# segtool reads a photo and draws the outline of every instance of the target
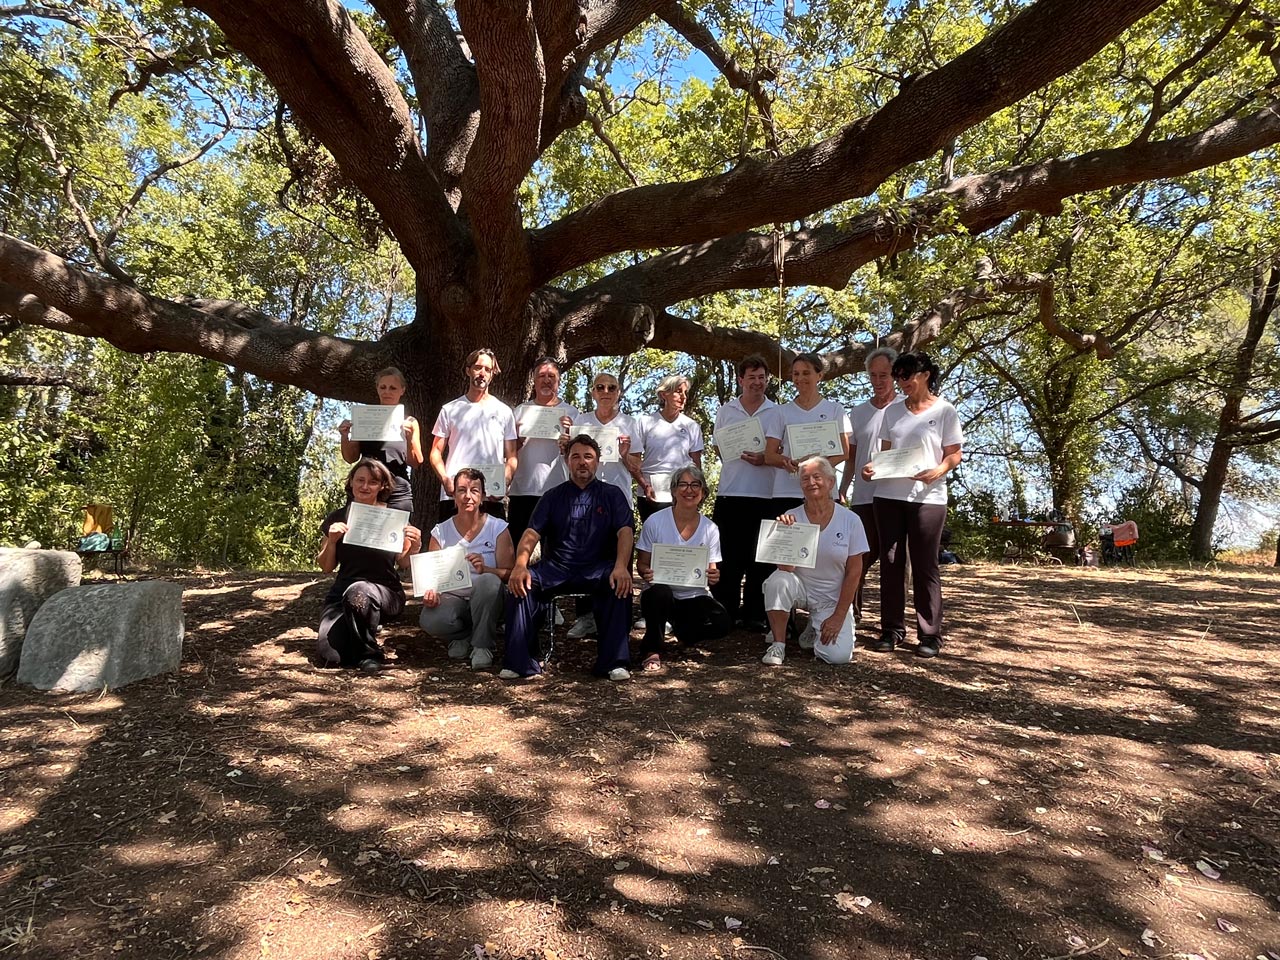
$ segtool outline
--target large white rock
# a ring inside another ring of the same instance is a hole
[[[55,593],[79,584],[82,576],[82,561],[74,552],[33,549],[0,548],[0,681],[8,679],[18,668],[21,648],[29,625],[42,604]]]
[[[80,586],[60,592],[42,606],[28,628],[18,671],[18,682],[46,690],[86,691],[116,688],[140,679],[176,670],[180,664],[184,631],[181,586],[162,580]]]

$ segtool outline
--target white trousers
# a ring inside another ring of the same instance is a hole
[[[796,606],[807,606],[810,614],[810,622],[815,632],[814,654],[817,659],[833,664],[849,664],[852,660],[855,644],[855,616],[851,606],[834,641],[828,645],[820,642],[821,626],[834,612],[834,607],[810,606],[802,580],[793,572],[775,570],[765,581],[763,587],[766,610],[792,611]]]

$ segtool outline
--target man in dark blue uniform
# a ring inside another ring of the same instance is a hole
[[[628,680],[630,659],[628,643],[632,606],[631,560],[635,531],[631,505],[616,486],[595,479],[599,463],[599,446],[593,438],[581,434],[571,439],[565,453],[570,479],[543,494],[517,547],[515,563],[509,578],[506,605],[506,646],[502,679],[517,679],[541,674],[537,637],[546,613],[546,601],[559,593],[589,592],[598,629],[598,654],[593,673],[615,680]],[[542,542],[542,559],[530,567],[530,558],[537,543]]]

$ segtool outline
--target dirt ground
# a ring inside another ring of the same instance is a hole
[[[594,642],[563,641],[563,659],[543,682],[510,684],[465,669],[415,630],[416,606],[385,635],[397,659],[380,677],[315,670],[308,661],[326,582],[311,574],[239,574],[184,578],[188,637],[181,672],[100,695],[53,695],[10,686],[0,689],[0,955],[27,957],[540,958],[958,958],[1280,958],[1280,572],[1264,569],[1203,572],[968,566],[945,569],[949,642],[937,661],[859,651],[852,666],[830,668],[794,651],[780,669],[760,666],[761,639],[738,632],[709,651],[618,685],[588,675]]]

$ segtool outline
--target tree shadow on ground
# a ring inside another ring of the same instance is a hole
[[[759,638],[736,634],[707,652],[670,661],[664,673],[614,685],[588,676],[595,644],[561,641],[562,658],[543,682],[510,684],[466,670],[415,629],[416,606],[383,635],[400,656],[381,677],[317,670],[308,664],[326,581],[308,575],[243,575],[185,580],[188,641],[182,672],[95,697],[0,689],[4,810],[0,818],[0,946],[26,957],[395,957],[573,957],[1057,957],[1096,947],[1089,956],[1253,956],[1280,946],[1276,672],[1280,653],[1269,634],[1280,608],[1280,578],[1270,575],[969,568],[948,570],[949,642],[939,661],[860,652],[852,666],[833,669],[794,652],[781,669],[761,668]]]

